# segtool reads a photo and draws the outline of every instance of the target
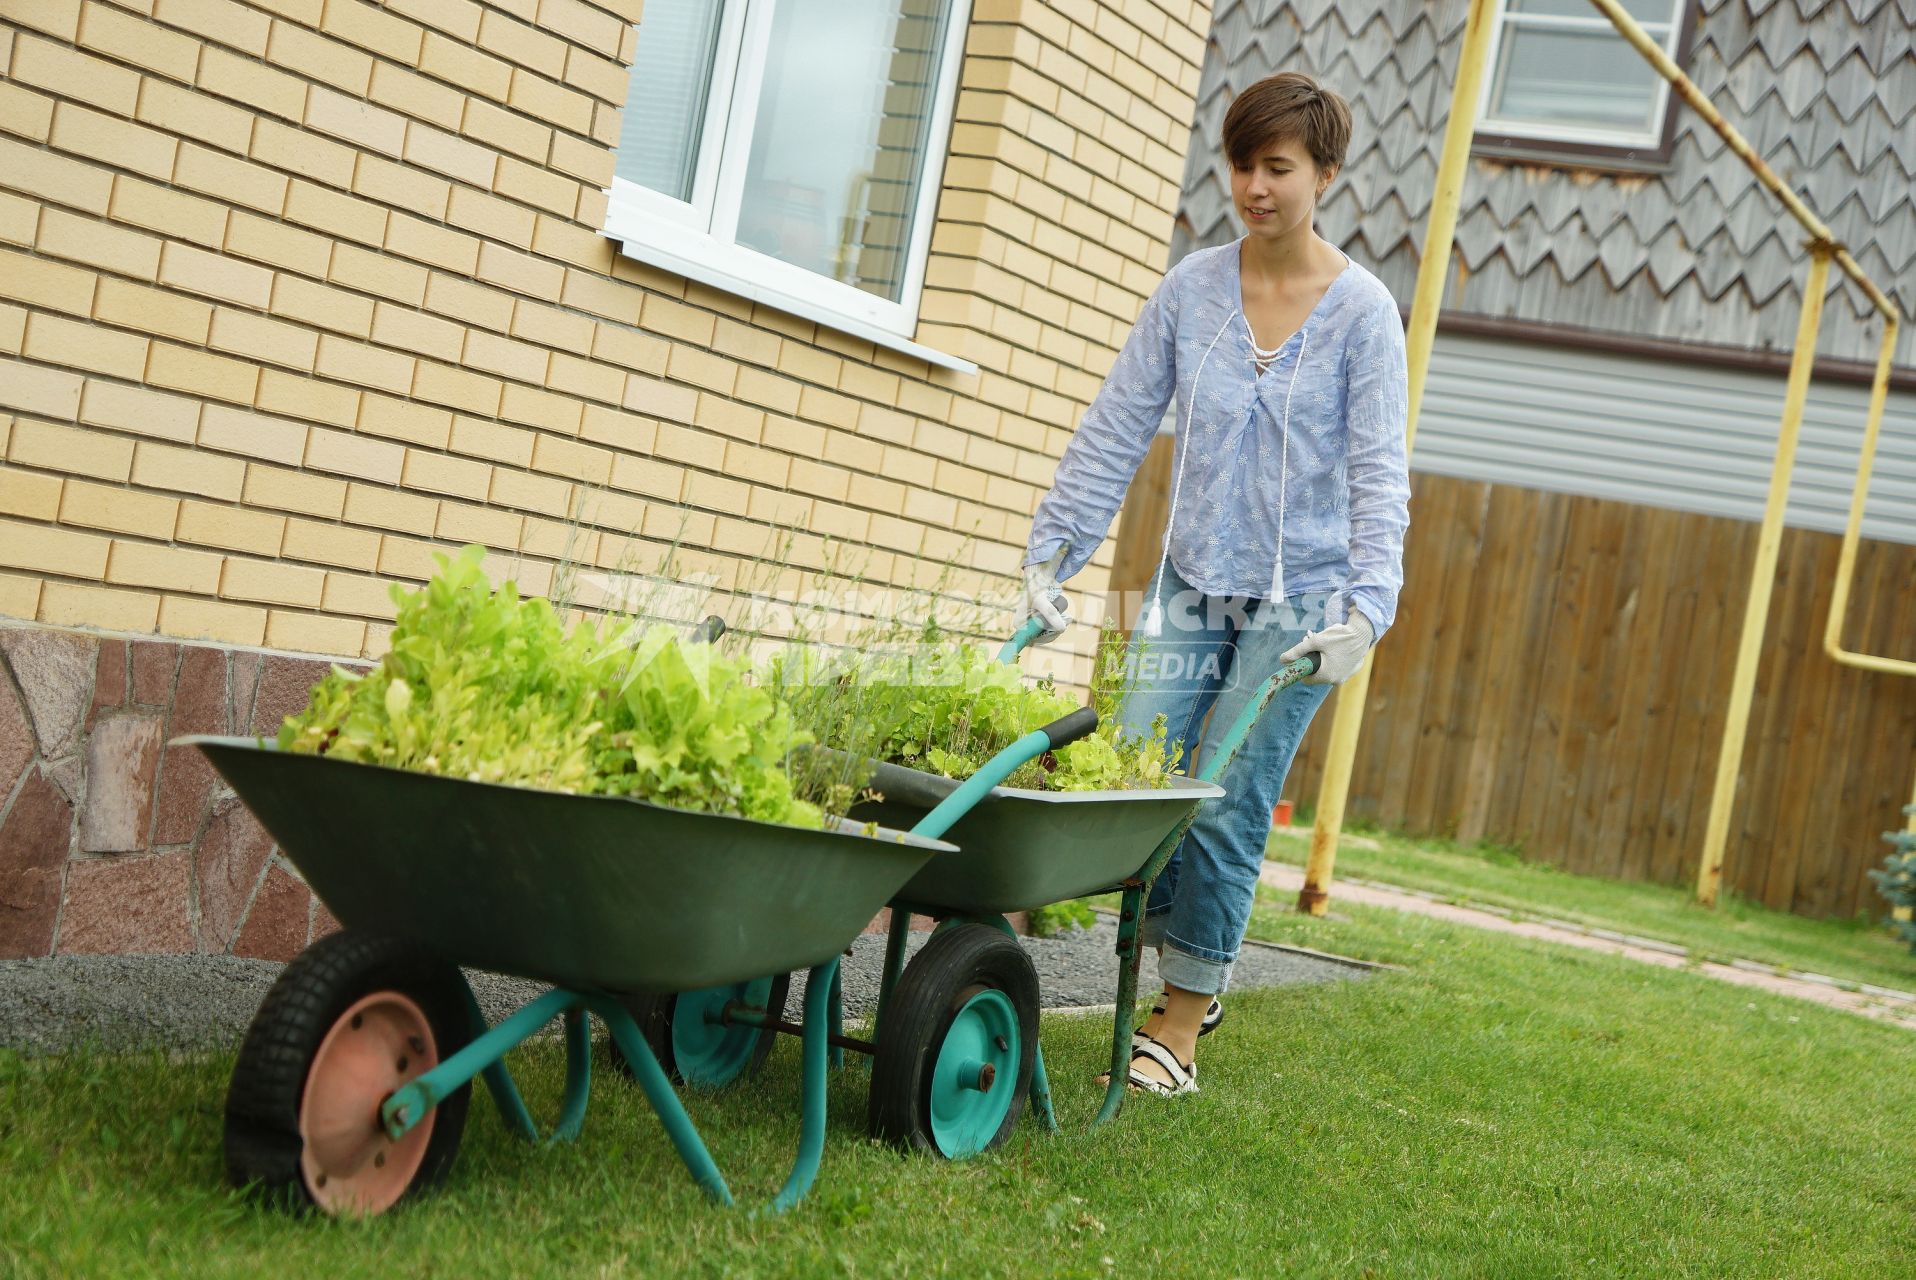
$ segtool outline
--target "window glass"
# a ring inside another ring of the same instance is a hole
[[[934,106],[936,75],[948,0],[780,0],[773,23],[739,212],[737,243],[892,301],[903,297],[908,250]]]
[[[1506,0],[1499,6],[1481,130],[1526,145],[1532,140],[1634,150],[1660,143],[1673,99],[1657,73],[1590,0]],[[1619,0],[1624,8],[1671,57],[1677,56],[1690,0]]]
[[[634,57],[606,209],[605,231],[630,258],[956,370],[974,366],[916,343],[941,168],[954,120],[958,73],[973,0],[648,0],[635,28]]]
[[[1588,0],[1510,0],[1508,12],[1594,19],[1606,29],[1614,31],[1607,17]],[[1670,21],[1672,17],[1671,0],[1622,0],[1622,8],[1640,23],[1661,25]]]
[[[1503,34],[1490,112],[1495,118],[1633,133],[1649,133],[1658,125],[1658,75],[1645,59],[1610,28],[1589,32],[1527,27],[1511,24]]]
[[[721,0],[647,0],[640,25],[615,166],[616,175],[679,200],[691,200],[722,8]]]

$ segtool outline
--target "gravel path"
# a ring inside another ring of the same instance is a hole
[[[1111,1006],[1117,989],[1116,924],[1101,912],[1096,927],[1059,938],[1021,938],[1038,974],[1042,1006],[1055,1009]],[[1262,987],[1345,980],[1363,976],[1371,965],[1247,941],[1233,972],[1233,988]],[[875,1005],[882,970],[884,947],[883,935],[865,935],[854,944],[853,955],[842,966],[846,1011],[854,1017],[865,1013]],[[1140,994],[1160,991],[1154,952],[1145,951],[1139,981]],[[796,975],[788,1008],[798,1010],[804,975]],[[908,945],[914,955],[929,935],[915,931]]]
[[[203,956],[67,956],[48,959],[0,962],[0,1047],[38,1055],[89,1042],[114,1050],[148,1046],[175,1049],[235,1046],[281,966],[274,962]],[[1115,924],[1102,916],[1097,927],[1062,939],[1022,939],[1037,969],[1046,1008],[1109,1006],[1116,991]],[[1238,988],[1346,980],[1363,976],[1369,965],[1257,943],[1246,943],[1233,982]],[[884,945],[882,934],[860,937],[843,969],[847,1011],[856,1017],[875,1002]],[[468,975],[488,1019],[497,1020],[543,990],[535,983],[473,971]],[[1139,991],[1157,991],[1154,958],[1147,951]],[[796,1010],[803,981],[798,976],[789,1008]],[[914,933],[914,952],[927,935]]]

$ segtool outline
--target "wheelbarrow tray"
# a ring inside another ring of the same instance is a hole
[[[279,750],[270,743],[247,737],[190,736],[177,741],[200,747],[343,926],[416,939],[458,964],[532,978],[574,990],[675,992],[720,985],[821,964],[839,953],[934,852],[957,852],[950,844],[847,822],[835,830],[809,829],[672,809],[634,800],[484,783]]]
[[[1006,914],[1110,890],[1138,872],[1161,842],[1201,801],[1224,796],[1222,787],[1174,774],[1167,788],[1071,792],[997,787],[944,834],[963,851],[961,857],[935,853],[896,895],[900,902],[938,912],[969,915]],[[849,816],[890,826],[910,826],[960,785],[959,780],[881,762],[868,785],[884,798],[855,805]]]

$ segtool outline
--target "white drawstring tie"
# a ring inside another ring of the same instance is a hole
[[[1206,361],[1232,322],[1241,314],[1234,309],[1207,347],[1192,382],[1184,429],[1177,440],[1178,459],[1161,548],[1160,560],[1150,584],[1148,605],[1138,630],[1145,636],[1154,640],[1161,634],[1164,620],[1159,593],[1174,528],[1183,471],[1192,442],[1190,435],[1199,388]],[[1275,602],[1283,600],[1283,539],[1288,481],[1289,420],[1292,397],[1308,344],[1308,329],[1299,328],[1300,347],[1287,387],[1283,408],[1278,523],[1273,572],[1269,600]],[[1255,335],[1251,333],[1251,346],[1257,351]]]

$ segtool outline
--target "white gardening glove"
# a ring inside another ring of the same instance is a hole
[[[1280,662],[1289,663],[1314,650],[1321,655],[1319,671],[1305,678],[1305,683],[1332,685],[1340,684],[1356,672],[1374,641],[1374,632],[1368,619],[1355,609],[1349,609],[1346,622],[1328,626],[1321,631],[1307,633],[1302,641],[1280,655]]]
[[[1056,572],[1062,558],[1062,551],[1046,564],[1029,566],[1024,571],[1024,621],[1037,617],[1043,629],[1032,644],[1045,644],[1057,638],[1072,622],[1065,596],[1057,581]]]

